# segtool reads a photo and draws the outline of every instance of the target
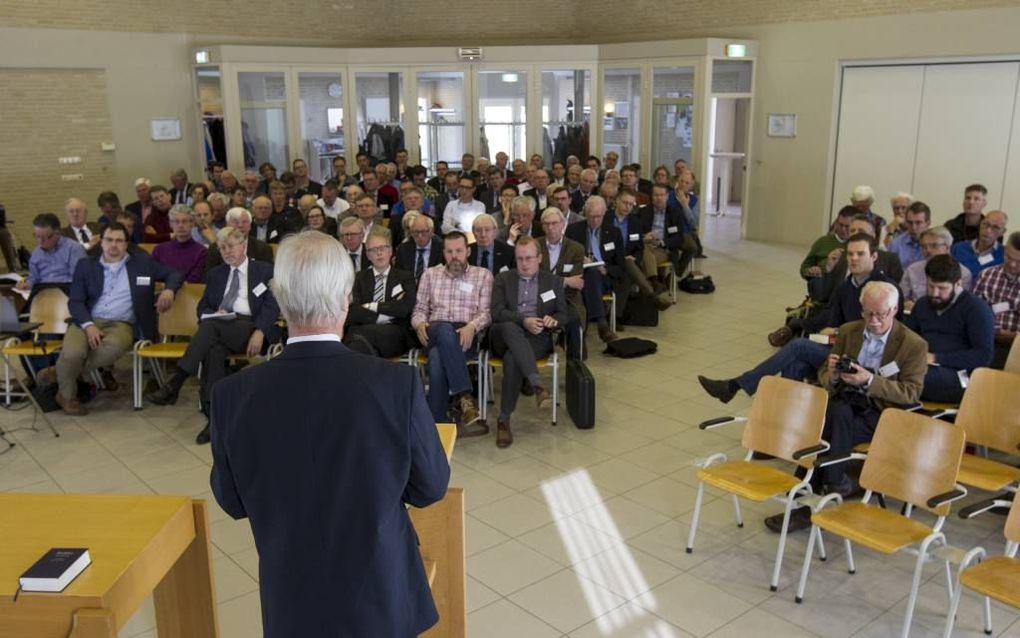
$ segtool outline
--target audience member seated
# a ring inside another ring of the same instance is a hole
[[[276,221],[276,228],[280,229],[280,240],[285,230],[299,229],[304,225],[299,212],[293,204],[292,194],[293,190],[291,182],[275,181],[269,184],[268,192],[271,202],[271,215]]]
[[[343,199],[339,197],[339,191],[338,182],[332,179],[327,181],[322,185],[321,196],[316,200],[316,204],[321,207],[327,217],[334,220],[340,219],[351,206]]]
[[[704,251],[698,233],[700,222],[699,207],[699,199],[695,187],[695,177],[692,171],[684,170],[677,179],[675,184],[670,188],[668,205],[677,207],[681,209],[685,223],[685,232],[689,232],[694,240],[697,250],[695,257],[705,259]]]
[[[540,269],[554,274],[563,278],[566,299],[571,309],[570,322],[565,327],[568,358],[579,359],[583,356],[580,334],[587,327],[589,319],[582,291],[585,286],[583,271],[585,254],[584,245],[564,237],[565,226],[562,212],[558,208],[549,207],[543,212],[541,222],[544,233],[538,240],[541,256]],[[600,337],[606,342],[614,340],[617,336],[610,330],[604,315],[604,305],[596,306],[596,311],[601,310],[601,321],[598,321]]]
[[[399,356],[411,347],[410,317],[416,302],[416,288],[413,273],[391,266],[392,249],[388,229],[380,227],[370,233],[364,248],[373,267],[356,273],[350,305],[345,325],[343,342],[354,350],[387,358]]]
[[[883,282],[869,282],[861,292],[862,318],[841,326],[836,344],[818,375],[821,385],[829,391],[830,396],[826,411],[822,437],[831,447],[822,460],[842,458],[850,454],[855,445],[871,441],[882,410],[886,408],[905,408],[915,405],[920,397],[927,367],[927,348],[924,339],[896,320],[899,292],[894,285]],[[846,463],[837,463],[824,467],[816,474],[817,492],[838,493],[846,497],[857,491],[854,482],[846,473]],[[789,526],[790,532],[809,527],[811,508],[801,507],[793,511]],[[766,526],[775,533],[781,530],[783,514],[766,519]],[[849,364],[850,372],[840,371],[836,364]]]
[[[230,193],[226,193],[230,199],[230,207],[248,207],[249,205],[248,195],[243,186],[236,186]]]
[[[252,201],[259,193],[258,189],[259,183],[259,178],[257,173],[252,170],[246,170],[242,176],[242,187],[245,192],[245,202],[243,207],[250,207]]]
[[[151,187],[150,191],[152,204],[147,215],[140,220],[143,228],[142,241],[146,243],[158,244],[170,240],[171,230],[169,220],[169,210],[171,206],[171,198],[165,187],[156,185]]]
[[[570,210],[576,213],[580,213],[583,209],[584,204],[587,199],[592,196],[597,195],[598,181],[598,173],[591,169],[580,170],[578,186],[576,190],[568,193]]]
[[[209,401],[213,385],[227,375],[226,364],[228,355],[242,353],[251,358],[262,352],[279,316],[279,308],[269,288],[273,275],[273,265],[249,259],[246,254],[247,241],[244,234],[236,228],[226,228],[219,231],[217,245],[226,262],[208,273],[206,287],[197,309],[200,320],[198,330],[191,338],[184,356],[178,360],[172,376],[164,387],[146,395],[146,399],[158,405],[175,404],[181,388],[188,377],[197,375],[201,366],[201,380],[200,401],[203,414],[209,417]],[[208,421],[195,439],[198,444],[208,443],[210,438]]]
[[[499,198],[499,204],[496,210],[490,213],[497,223],[497,226],[500,237],[506,242],[509,238],[509,228],[513,224],[512,217],[512,207],[513,201],[518,195],[516,187],[508,184],[504,184],[500,191]]]
[[[573,224],[585,220],[579,212],[575,212],[571,207],[571,196],[566,187],[560,186],[555,186],[548,189],[549,197],[549,204],[559,209],[563,214],[568,227]]]
[[[353,267],[355,273],[371,268],[371,263],[364,249],[365,230],[364,223],[356,217],[350,217],[345,219],[340,223],[339,238],[351,259]]]
[[[229,195],[239,184],[233,172],[223,167],[223,170],[219,172],[218,178],[216,175],[214,170],[214,178],[216,185],[216,189],[221,193]]]
[[[101,214],[97,221],[100,226],[104,226],[108,223],[116,220],[117,213],[123,210],[118,196],[113,191],[103,191],[97,198],[97,206],[99,207]]]
[[[593,195],[586,199],[583,210],[584,218],[568,226],[564,233],[566,237],[582,245],[585,250],[584,284],[583,295],[588,318],[596,318],[605,314],[604,294],[614,293],[616,297],[616,319],[621,322],[633,282],[626,272],[623,240],[620,232],[615,226],[603,224],[606,214],[606,203],[599,195]],[[600,334],[602,334],[601,323],[607,321],[604,317],[600,323]]]
[[[204,246],[194,240],[192,235],[193,221],[191,209],[186,205],[174,205],[170,212],[170,222],[173,234],[171,240],[158,245],[154,249],[152,253],[153,259],[176,270],[184,275],[185,281],[192,283],[202,283],[205,270],[205,265],[208,251]]]
[[[143,252],[127,253],[128,233],[124,226],[114,221],[102,232],[102,256],[83,259],[77,264],[71,286],[69,305],[72,321],[66,333],[56,366],[39,372],[40,383],[58,381],[57,402],[66,414],[79,415],[86,413],[77,396],[77,382],[80,375],[111,365],[132,347],[136,333],[145,339],[157,339],[154,308],[160,312],[169,309],[184,277],[175,270],[159,263]],[[165,288],[157,299],[153,291],[157,281],[165,283]]]
[[[257,239],[251,234],[252,217],[250,212],[242,208],[232,208],[226,215],[227,226],[239,229],[247,238],[246,254],[251,258],[269,264],[273,264],[273,252],[270,245]],[[207,275],[214,268],[224,263],[218,247],[217,243],[209,245],[205,269]]]
[[[421,277],[427,269],[442,263],[444,254],[443,241],[434,234],[434,221],[426,215],[419,214],[410,223],[409,230],[411,241],[403,242],[397,246],[395,264],[398,269],[404,270],[412,273],[416,282],[420,282]]]
[[[945,226],[953,236],[954,243],[978,239],[980,223],[984,216],[982,212],[987,203],[987,188],[980,184],[972,184],[965,188],[963,203],[963,211],[945,224]]]
[[[338,155],[333,157],[331,161],[332,165],[332,179],[338,187],[338,191],[341,191],[347,186],[358,183],[355,177],[347,174],[347,164],[344,155]]]
[[[126,205],[124,209],[134,215],[136,219],[135,230],[133,240],[136,244],[144,241],[143,236],[143,226],[142,222],[149,216],[152,208],[151,183],[149,178],[141,177],[135,180],[134,185],[137,200]]]
[[[584,169],[579,165],[573,165],[566,169],[564,184],[571,196],[580,189],[581,174]]]
[[[904,324],[928,342],[928,367],[921,396],[922,400],[950,403],[960,403],[970,375],[975,368],[988,366],[992,361],[994,350],[994,320],[992,312],[985,302],[963,289],[961,282],[962,277],[959,263],[950,255],[939,255],[929,259],[925,268],[928,284],[927,296],[919,300],[904,320]]]
[[[336,238],[336,235],[330,231],[328,222],[333,221],[328,219],[322,209],[317,205],[313,205],[305,217],[306,224],[305,229],[318,231]]]
[[[482,202],[485,207],[485,211],[490,214],[497,214],[501,209],[501,192],[505,182],[505,177],[502,171],[498,168],[494,166],[490,166],[486,173],[485,188],[478,192],[477,199]]]
[[[229,204],[229,200],[223,193],[213,193],[208,196],[207,200],[211,209],[212,215],[212,221],[214,229],[219,230],[227,225],[226,214],[230,209]],[[213,240],[212,244],[216,244]]]
[[[851,223],[858,210],[850,205],[841,209],[832,225],[830,232],[814,241],[801,265],[800,273],[803,278],[809,281],[816,278],[821,278],[826,272],[826,267],[835,252],[842,250],[847,239],[850,235]],[[809,283],[809,294],[811,290]]]
[[[1006,213],[996,210],[990,212],[983,217],[979,224],[978,238],[972,240],[958,241],[952,246],[951,253],[961,264],[965,266],[977,277],[983,269],[1003,264],[1004,252],[1001,240],[1004,235],[1008,221]]]
[[[480,172],[474,168],[475,158],[473,154],[469,153],[464,153],[462,156],[461,167],[458,176],[462,177],[465,176],[469,177],[473,180],[477,181],[481,176]]]
[[[449,172],[448,163],[441,160],[436,162],[435,167],[435,175],[426,181],[427,185],[438,193],[442,192],[445,187],[445,175]]]
[[[73,196],[65,202],[64,208],[68,225],[60,231],[64,236],[79,242],[86,251],[98,245],[100,240],[98,224],[87,221],[88,217],[87,207],[84,201]]]
[[[321,196],[322,184],[310,179],[307,164],[303,159],[297,158],[292,161],[292,172],[295,178],[295,196],[299,198],[307,194],[314,195],[316,199]]]
[[[922,249],[920,243],[921,234],[930,227],[931,217],[931,209],[922,202],[914,202],[908,208],[905,213],[903,224],[908,232],[902,232],[890,242],[889,252],[896,254],[903,269],[907,268],[912,264],[923,259]]]
[[[890,208],[892,212],[892,217],[890,222],[885,226],[885,233],[882,239],[882,244],[887,250],[894,239],[905,233],[909,232],[905,223],[907,210],[914,201],[913,196],[904,192],[900,192],[890,198]],[[908,267],[904,264],[904,268]]]
[[[800,380],[812,376],[823,364],[831,349],[830,344],[816,342],[807,337],[794,339],[786,333],[783,347],[756,367],[735,378],[723,380],[714,380],[699,375],[699,381],[708,394],[727,404],[740,389],[751,395],[755,393],[761,379],[765,376],[779,374],[786,378]],[[842,325],[856,320],[862,313],[861,293],[870,282],[888,283],[895,288],[895,282],[874,268],[877,257],[877,241],[869,234],[859,233],[850,237],[846,245],[850,275],[839,287],[829,308],[813,319],[806,333],[817,331],[826,336],[836,334]]]
[[[498,238],[498,231],[496,221],[491,214],[482,214],[474,219],[472,226],[472,232],[475,238],[475,243],[471,245],[469,263],[488,270],[495,275],[511,269],[515,266],[514,252],[513,248]]]
[[[212,244],[215,244],[216,229],[213,224],[212,211],[208,203],[203,201],[192,204],[192,210],[194,221],[192,231],[192,238],[198,243],[207,248]]]
[[[369,195],[363,194],[355,200],[353,208],[355,217],[361,221],[364,229],[363,241],[372,230],[377,227],[380,228],[384,227],[382,213],[377,207],[373,198]],[[390,217],[390,222],[395,223],[392,217]]]
[[[881,237],[883,230],[886,225],[886,220],[881,216],[872,211],[872,206],[875,200],[875,194],[872,188],[866,185],[861,185],[854,188],[851,194],[850,204],[860,212],[866,215],[869,221],[874,225],[875,237]]]
[[[1002,369],[1015,338],[1020,330],[1020,232],[1012,232],[1004,248],[1004,264],[985,269],[978,278],[974,288],[974,294],[985,301],[991,308],[994,318],[995,340],[995,353],[991,367]]]
[[[535,238],[541,237],[544,233],[541,220],[536,218],[535,199],[518,195],[511,201],[511,223],[506,232],[506,240],[508,244],[513,245],[519,236],[525,235]]]
[[[900,287],[904,297],[904,308],[909,311],[917,301],[927,296],[927,275],[924,269],[929,259],[938,255],[949,255],[952,244],[952,235],[943,225],[925,230],[920,239],[923,259],[910,265],[904,272],[904,276],[900,283]],[[961,284],[964,290],[973,290],[973,279],[969,269],[961,264]]]
[[[264,194],[269,194],[269,187],[271,183],[278,180],[276,167],[270,162],[264,162],[259,165],[258,171],[262,179],[259,185],[259,191]],[[214,171],[213,179],[218,189],[219,183]]]
[[[459,196],[460,177],[456,171],[448,171],[444,176],[438,195],[433,201],[436,220],[441,224],[443,214],[450,202],[457,200]]]
[[[33,222],[33,233],[38,245],[30,255],[28,277],[15,284],[16,289],[30,291],[32,296],[42,287],[59,287],[68,292],[78,261],[86,257],[86,252],[80,243],[61,234],[59,218],[51,213],[43,213],[36,216]]]
[[[479,421],[480,416],[466,362],[475,356],[478,347],[477,338],[489,325],[493,277],[489,271],[468,264],[468,246],[466,236],[457,230],[444,236],[443,245],[445,265],[434,266],[425,271],[418,286],[416,303],[411,321],[419,342],[428,352],[428,404],[436,422],[447,422],[451,398],[453,404],[452,417],[458,423],[458,437],[472,437],[486,434],[490,428]]]
[[[640,208],[638,212],[643,224],[644,258],[644,270],[647,277],[658,277],[663,280],[659,273],[659,265],[667,262],[672,263],[677,277],[682,277],[697,251],[696,245],[691,234],[683,231],[682,211],[668,206],[669,189],[661,186],[652,188],[651,203]],[[631,190],[637,202],[641,201],[640,194]]]
[[[825,272],[821,278],[812,279],[808,285],[811,301],[813,305],[812,310],[816,312],[823,310],[828,306],[835,291],[847,278],[847,260],[844,248],[837,248],[832,251],[824,268]],[[874,268],[884,273],[892,280],[898,282],[902,279],[904,271],[896,254],[879,248]],[[856,212],[850,224],[850,236],[861,233],[877,239],[875,234],[874,225],[863,213]]]
[[[657,280],[650,281],[642,269],[644,244],[642,237],[643,226],[639,214],[636,210],[636,196],[631,192],[622,192],[616,195],[613,216],[607,215],[603,222],[606,226],[611,225],[619,231],[621,239],[621,249],[624,254],[624,269],[630,279],[638,288],[642,295],[654,298],[658,309],[663,310],[669,307],[670,301],[660,298],[669,290]]]
[[[432,203],[426,199],[423,190],[409,181],[401,183],[401,201],[395,206],[390,218],[389,226],[395,246],[405,239],[402,231],[402,221],[406,211],[416,211],[434,218],[435,213]]]
[[[527,384],[533,393],[539,410],[551,407],[551,395],[541,382],[536,361],[550,354],[554,347],[552,331],[570,322],[562,279],[547,271],[540,271],[540,252],[537,240],[527,237],[521,239],[514,248],[517,269],[499,273],[494,280],[491,304],[492,325],[490,335],[493,353],[503,359],[503,373],[497,431],[496,445],[502,449],[513,443],[511,420],[523,383]]]
[[[191,191],[193,184],[189,183],[187,172],[182,168],[178,168],[171,172],[169,176],[169,181],[172,187],[169,192],[172,205],[176,205],[181,204],[191,206],[193,202],[191,195]]]
[[[385,164],[379,163],[373,171],[366,172],[360,184],[365,193],[372,196],[378,208],[387,219],[390,215],[393,207],[399,199],[399,193],[389,182],[388,172]]]
[[[620,169],[620,173],[621,189],[628,189],[634,192],[638,205],[643,208],[651,205],[650,193],[644,192],[640,190],[637,170],[631,165],[627,165]],[[662,208],[667,207],[664,204]]]
[[[446,206],[442,214],[441,232],[445,234],[453,230],[458,230],[462,232],[469,232],[475,217],[485,212],[485,206],[479,201],[474,199],[475,184],[471,177],[464,175],[459,178],[459,194],[458,198],[450,201]]]

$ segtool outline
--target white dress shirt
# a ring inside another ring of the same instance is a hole
[[[292,336],[287,339],[287,345],[303,342],[319,342],[334,341],[338,343],[342,343],[341,338],[337,335],[333,333],[322,333],[318,334],[298,336]]]
[[[471,232],[473,221],[479,215],[485,213],[485,207],[483,203],[473,199],[469,203],[464,203],[459,198],[449,202],[446,207],[443,214],[442,231],[444,235],[453,230],[459,230],[463,232]]]
[[[338,219],[340,215],[350,209],[350,204],[345,200],[337,196],[332,206],[327,205],[322,198],[319,198],[316,203],[321,207],[327,216],[334,219]]]
[[[248,260],[245,260],[239,267],[231,269],[224,292],[224,296],[229,289],[231,280],[234,276],[234,271],[237,271],[239,280],[238,285],[238,293],[233,305],[231,311],[238,315],[251,316],[251,310],[248,298]]]

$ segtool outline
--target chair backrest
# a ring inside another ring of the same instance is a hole
[[[1008,372],[1020,374],[1020,335],[1017,335],[1014,339],[1012,343],[1003,369]]]
[[[197,332],[198,326],[197,307],[205,289],[205,284],[185,283],[177,292],[173,304],[168,311],[160,313],[158,331],[163,336],[192,336]]]
[[[958,426],[964,429],[968,443],[984,446],[1012,455],[1020,454],[1020,375],[986,368],[977,368],[971,376],[955,421]]]
[[[800,382],[769,375],[760,381],[743,434],[742,443],[745,448],[764,453],[809,467],[814,461],[813,457],[799,462],[792,459],[793,452],[819,444],[824,423],[828,394],[824,389]]]
[[[29,313],[29,319],[31,323],[41,322],[42,324],[37,330],[39,334],[65,334],[68,327],[67,319],[71,316],[69,308],[69,299],[67,294],[59,288],[47,288],[39,291],[33,298]]]
[[[1020,498],[1015,497],[1006,520],[1004,534],[1007,540],[1014,543],[1020,543]]]
[[[137,245],[139,249],[151,255],[154,249],[157,244],[153,243],[139,243]]]
[[[948,514],[949,504],[933,509],[926,505],[930,498],[950,492],[954,489],[965,444],[965,435],[962,429],[951,424],[919,414],[887,407],[882,413],[860,476],[860,486],[925,509],[941,516]]]

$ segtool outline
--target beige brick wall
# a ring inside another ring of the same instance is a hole
[[[55,212],[63,219],[63,202],[72,195],[80,197],[89,204],[91,220],[98,217],[95,199],[101,191],[110,187],[114,164],[113,154],[101,151],[101,142],[112,140],[112,127],[108,113],[105,72],[98,70],[0,69],[0,127],[6,131],[19,133],[7,136],[0,148],[0,199],[6,207],[9,220],[14,220],[13,231],[29,248],[33,247],[31,220],[40,212]],[[58,157],[81,157],[79,164],[59,164]],[[62,175],[82,174],[83,181],[63,181]]]
[[[158,0],[6,0],[0,3],[0,24],[15,27],[200,34],[262,39],[263,43],[330,44],[335,46],[426,45],[450,45],[516,43],[590,43],[611,41],[650,40],[716,35],[727,27],[938,11],[1019,6],[1019,0],[684,0],[560,0],[556,2],[533,0],[487,3],[472,1],[425,2],[421,0],[338,0],[281,3],[276,0],[229,0],[211,5],[203,0],[162,1]]]

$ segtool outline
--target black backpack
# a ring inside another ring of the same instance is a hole
[[[604,354],[621,358],[633,358],[653,354],[657,351],[657,344],[653,341],[637,338],[630,337],[615,340],[607,344]]]
[[[678,284],[679,289],[690,294],[709,294],[715,292],[715,287],[711,277],[707,275],[696,276],[690,275],[682,279]]]

